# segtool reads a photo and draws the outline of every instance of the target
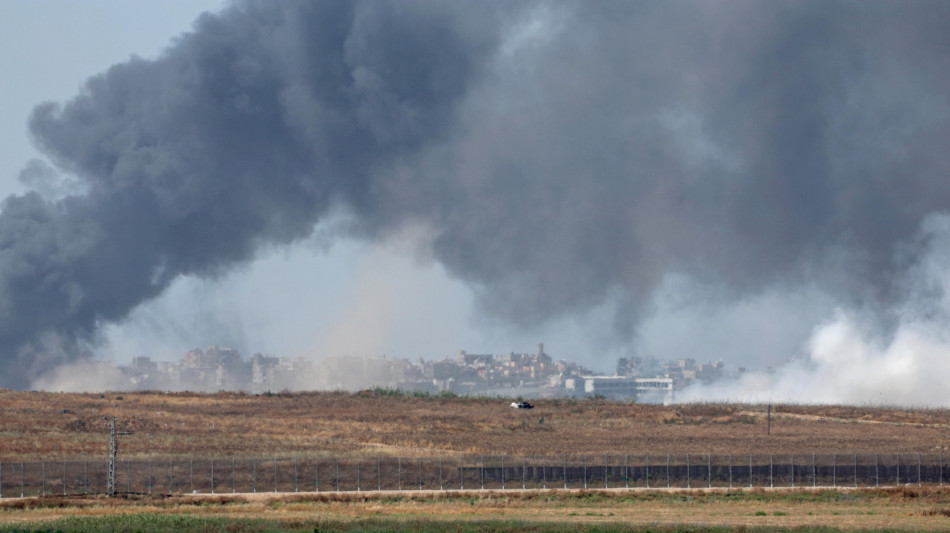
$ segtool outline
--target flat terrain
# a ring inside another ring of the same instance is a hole
[[[0,500],[0,531],[43,529],[73,531],[130,530],[173,531],[420,531],[755,531],[759,530],[830,531],[947,531],[950,527],[950,490],[932,487],[867,490],[774,491],[759,489],[748,491],[706,490],[682,491],[472,491],[404,493],[312,493],[300,494],[190,495],[174,497],[139,497],[110,500],[100,497],[53,497],[22,500]]]
[[[121,437],[120,455],[125,458],[211,456],[223,457],[302,456],[442,456],[524,454],[540,456],[619,454],[805,454],[840,453],[873,454],[907,453],[937,454],[950,453],[950,411],[943,409],[916,409],[873,407],[773,405],[770,433],[765,405],[697,404],[663,406],[582,399],[537,400],[531,410],[512,410],[507,399],[416,396],[381,390],[353,393],[333,392],[256,395],[236,393],[201,394],[148,392],[91,394],[65,394],[0,390],[0,461],[48,460],[105,457],[108,449],[108,417],[117,417],[119,431],[132,433]]]
[[[770,426],[765,405],[701,404],[662,406],[594,400],[538,400],[532,410],[512,410],[509,399],[412,395],[389,390],[274,395],[163,393],[62,394],[0,390],[0,462],[105,459],[108,450],[109,416],[118,418],[120,459],[214,457],[444,457],[529,454],[533,456],[699,454],[950,454],[950,410],[829,406],[773,405]],[[792,531],[865,530],[913,531],[950,529],[950,487],[924,485],[868,489],[832,489],[556,490],[273,493],[242,494],[126,495],[114,499],[87,495],[0,499],[0,532],[21,530],[110,531],[418,531],[752,531],[782,528]],[[15,467],[8,483],[16,484]]]

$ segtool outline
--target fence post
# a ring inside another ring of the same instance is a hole
[[[564,489],[568,488],[567,487],[567,480],[566,459],[566,455],[564,455],[563,458],[563,475]]]
[[[604,457],[604,479],[605,489],[609,488],[608,487],[608,481],[607,483],[608,475],[607,454],[605,454]]]
[[[838,454],[834,453],[831,456],[831,487],[838,487]]]
[[[624,460],[624,474],[625,488],[629,488],[629,474],[628,457],[625,453]]]
[[[65,460],[63,462],[63,495],[66,496],[67,492],[67,464]]]
[[[274,461],[274,492],[277,493],[278,491],[278,478],[277,463],[277,459],[275,456]]]
[[[192,494],[194,492],[193,463],[193,455],[190,459],[190,482],[191,490]]]
[[[339,466],[339,459],[337,456],[336,461],[336,491],[338,492],[340,491],[340,487]]]
[[[897,464],[896,469],[896,485],[899,486],[900,484],[900,454],[897,454],[896,457]]]
[[[506,473],[505,471],[504,460],[505,456],[503,455],[502,454],[501,458],[502,490],[505,490]]]
[[[211,492],[213,495],[215,491],[214,488],[214,461],[213,456],[210,460],[210,480]]]
[[[87,461],[85,460],[83,461],[84,479],[83,484],[84,490],[84,494],[88,494],[88,480]]]
[[[690,467],[690,456],[687,452],[686,457],[686,464],[687,470],[686,468],[687,480],[687,489],[691,488]]]
[[[667,457],[666,474],[667,472],[667,486],[668,490],[671,486],[670,471],[670,454],[668,454]]]
[[[857,485],[857,468],[856,455],[855,453],[853,458],[854,474],[854,486],[856,489]]]
[[[816,487],[816,467],[815,454],[813,454],[813,459],[812,463],[813,471],[813,488]]]
[[[444,490],[443,475],[443,460],[441,455],[439,458],[439,471],[440,491]]]
[[[147,461],[147,477],[148,493],[151,494],[152,492],[151,468],[151,458],[149,457]]]
[[[169,494],[173,494],[173,478],[172,465],[172,461],[173,460],[169,459]]]
[[[524,491],[526,488],[526,460],[524,454],[522,457],[522,487]]]
[[[481,490],[484,490],[484,466],[485,462],[483,454],[480,458],[479,469],[479,479],[481,486]]]
[[[24,464],[25,463],[21,462],[21,498],[25,497],[24,496]]]
[[[421,491],[423,487],[423,483],[422,462],[423,460],[420,456],[418,464],[419,476],[419,490]]]
[[[773,473],[773,456],[774,455],[770,454],[770,461],[769,476],[770,488],[774,488]]]
[[[939,480],[938,484],[942,486],[943,482],[943,471],[942,454],[938,454],[939,468]]]
[[[45,496],[46,483],[45,472],[45,461],[41,461],[41,474],[42,482],[41,495]]]
[[[586,455],[584,455],[583,458],[583,473],[584,477],[583,481],[584,485],[584,488],[587,489],[587,472]]]
[[[361,491],[360,474],[360,463],[358,459],[357,458],[356,465],[356,471],[357,487],[357,491],[360,492]]]
[[[299,492],[298,471],[298,459],[295,455],[294,460],[294,477],[295,493]]]
[[[729,464],[729,488],[732,489],[733,482],[732,477],[733,476],[732,469],[732,456],[733,455],[729,454],[729,460],[728,458]]]
[[[795,470],[794,453],[791,457],[790,461],[791,465],[791,487],[794,488],[795,486]]]
[[[397,484],[398,490],[402,491],[401,480],[401,457],[397,457]]]
[[[646,486],[649,490],[650,486],[650,472],[649,455],[648,453],[645,457],[646,469]]]
[[[232,455],[231,465],[231,469],[232,477],[231,475],[232,485],[232,494],[236,493],[235,492],[235,459]]]
[[[546,490],[546,470],[545,457],[543,456],[541,457],[542,471],[542,488]]]
[[[319,486],[319,457],[315,455],[315,492],[319,492],[320,491]]]
[[[480,478],[481,484],[481,490],[484,490],[484,480],[485,462],[484,455],[482,455],[481,458]]]
[[[377,458],[377,491],[381,491],[381,480],[380,463],[380,459],[378,455]]]
[[[875,454],[875,487],[879,487],[879,463],[878,454]]]
[[[127,459],[127,494],[131,493],[131,477],[130,460]]]
[[[921,485],[921,455],[922,454],[918,453],[918,487],[922,486]]]
[[[256,492],[257,479],[256,470],[257,460],[255,457],[252,461],[252,470],[253,482],[252,489],[255,494]]]
[[[0,499],[2,499],[2,462],[0,462]]]
[[[708,484],[708,488],[711,488],[711,458],[710,454],[707,453],[707,462]]]
[[[753,458],[751,453],[749,456],[749,487],[752,488],[753,484]]]
[[[464,476],[463,461],[462,457],[459,457],[458,464],[459,465],[458,469],[460,477],[460,490],[464,490]]]

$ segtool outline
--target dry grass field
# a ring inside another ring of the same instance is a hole
[[[831,406],[773,405],[770,435],[764,405],[698,404],[664,406],[582,399],[538,400],[532,410],[512,410],[507,399],[418,396],[386,390],[255,395],[236,393],[200,394],[151,392],[91,394],[65,394],[0,390],[0,462],[104,459],[108,451],[109,417],[116,417],[121,432],[120,458],[261,457],[273,456],[448,457],[529,453],[534,456],[622,454],[915,454],[950,454],[950,410]],[[783,528],[790,531],[857,530],[950,531],[950,488],[926,486],[879,489],[773,489],[648,490],[450,491],[207,495],[127,495],[114,499],[87,495],[0,499],[0,532],[22,530],[109,531],[417,531],[574,531],[761,531]]]
[[[916,409],[871,407],[772,405],[771,435],[767,433],[766,406],[726,404],[648,405],[584,399],[538,400],[530,411],[509,408],[509,400],[489,398],[418,397],[381,390],[357,393],[329,392],[259,395],[236,393],[205,394],[146,392],[93,394],[67,394],[0,390],[0,461],[72,459],[105,455],[108,448],[108,417],[117,417],[119,430],[132,434],[122,437],[121,452],[125,458],[206,456],[241,457],[281,455],[432,456],[523,454],[555,456],[566,454],[670,454],[950,453],[950,411],[943,409]]]

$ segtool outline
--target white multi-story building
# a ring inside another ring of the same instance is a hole
[[[568,391],[576,393],[582,393],[587,396],[600,396],[612,399],[637,399],[637,386],[636,379],[623,376],[581,376],[577,378],[570,378],[565,381],[565,387]]]

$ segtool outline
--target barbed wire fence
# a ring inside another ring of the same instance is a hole
[[[252,458],[216,457],[126,459],[116,461],[114,489],[119,494],[151,494],[291,492],[572,489],[602,489],[641,488],[645,489],[863,487],[942,485],[950,476],[945,455],[913,454],[703,455],[607,455],[552,456],[376,457],[271,457]],[[0,498],[53,495],[107,494],[109,490],[109,461],[100,460],[0,462]]]

